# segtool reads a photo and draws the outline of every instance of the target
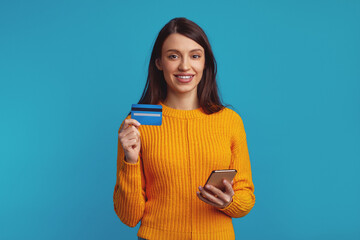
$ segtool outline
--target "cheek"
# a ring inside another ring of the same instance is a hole
[[[199,72],[197,73],[203,72],[203,71],[205,68],[205,62],[203,61],[199,62],[197,62],[194,66],[194,68]]]
[[[200,65],[196,67],[196,70],[199,76],[202,76],[203,74],[203,72],[205,68],[203,65]]]
[[[168,61],[164,61],[163,69],[164,73],[170,73],[170,74],[176,70],[176,65],[173,63]]]

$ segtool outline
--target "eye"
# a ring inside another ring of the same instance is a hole
[[[194,56],[192,57],[197,59],[201,57],[200,55],[192,55]]]
[[[170,59],[176,59],[178,56],[174,54],[170,55],[167,57]]]

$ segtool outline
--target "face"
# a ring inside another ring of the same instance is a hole
[[[156,60],[156,65],[159,70],[163,71],[164,77],[167,84],[168,93],[172,92],[176,94],[183,93],[188,93],[193,91],[197,92],[197,87],[201,79],[205,65],[205,53],[203,47],[191,39],[175,32],[174,34],[169,35],[163,44],[161,58]]]

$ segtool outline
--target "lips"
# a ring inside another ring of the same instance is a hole
[[[180,74],[178,75],[174,75],[179,82],[186,83],[191,82],[194,76],[194,74]]]

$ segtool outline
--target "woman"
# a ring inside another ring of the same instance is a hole
[[[184,18],[174,18],[163,27],[155,42],[150,61],[146,86],[139,103],[144,104],[159,104],[163,106],[162,126],[141,125],[128,115],[121,125],[119,133],[117,168],[117,178],[114,193],[114,209],[121,221],[131,227],[135,227],[141,219],[141,225],[138,232],[139,239],[235,239],[232,218],[245,216],[252,208],[255,202],[254,189],[244,127],[240,116],[234,111],[222,105],[218,96],[216,80],[216,63],[208,40],[202,29],[196,23]],[[225,191],[210,185],[203,186],[213,169],[237,169],[237,174],[232,182],[223,181]]]

